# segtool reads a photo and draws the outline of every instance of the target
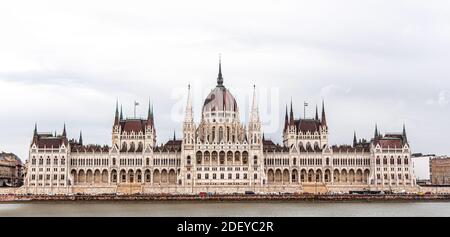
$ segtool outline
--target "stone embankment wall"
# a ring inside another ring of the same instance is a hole
[[[213,195],[209,196],[189,195],[153,195],[149,194],[141,195],[106,195],[108,194],[100,195],[10,195],[0,195],[0,202],[14,202],[37,201],[123,201],[172,201],[176,202],[185,201],[217,201],[221,202],[226,201],[316,201],[339,202],[366,201],[380,202],[397,201],[450,201],[450,194],[439,194],[419,195],[415,194],[391,195],[351,195],[347,194],[333,195],[318,195],[308,194],[286,195]]]

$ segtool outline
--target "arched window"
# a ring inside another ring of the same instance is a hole
[[[223,132],[223,127],[219,127],[219,140],[217,141],[222,142],[223,140],[223,136],[224,130]]]
[[[127,149],[127,144],[128,143],[124,142],[123,141],[121,151],[124,152],[125,152],[129,149]]]
[[[190,165],[191,163],[191,157],[189,156],[187,156],[186,162],[187,160],[187,165]]]
[[[257,165],[258,164],[258,160],[257,156],[254,156],[254,165]]]
[[[225,161],[225,152],[224,151],[220,151],[219,156],[219,161],[221,165],[224,165]]]
[[[243,164],[247,164],[248,162],[248,152],[244,151],[242,154],[242,158]]]
[[[212,132],[211,141],[209,142],[213,142],[216,141],[216,137],[215,126],[212,127]]]
[[[202,154],[199,150],[196,154],[196,164],[200,165],[202,162]]]

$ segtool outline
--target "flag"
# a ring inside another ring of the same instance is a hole
[[[135,101],[135,106],[138,106],[139,104],[140,103]]]
[[[308,104],[307,102],[304,102],[304,105],[305,107],[309,105]]]

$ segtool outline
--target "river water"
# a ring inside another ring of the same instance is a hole
[[[124,216],[128,217],[137,216],[160,217],[230,217],[242,217],[246,216],[255,217],[294,217],[298,216],[315,217],[329,216],[336,217],[377,216],[398,216],[402,217],[417,216],[423,216],[427,217],[436,216],[443,216],[450,217],[450,202],[349,202],[345,203],[339,202],[207,202],[203,203],[195,202],[169,202],[165,203],[161,202],[146,202],[119,201],[115,202],[48,202],[26,203],[6,203],[0,204],[0,217],[15,216],[41,216],[45,217],[58,216],[93,217],[102,216],[113,217]]]

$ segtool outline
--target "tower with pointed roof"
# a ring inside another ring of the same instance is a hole
[[[324,147],[324,146],[328,145],[328,133],[329,135],[328,127],[325,110],[325,104],[323,99],[322,101],[322,111],[320,123],[320,130],[319,128],[320,134],[321,146]]]
[[[64,123],[62,135],[63,137],[67,137],[66,126],[66,124]]]
[[[120,114],[119,116],[119,107],[118,100],[116,100],[116,106],[115,110],[114,123],[112,129],[112,145],[117,147],[118,150],[120,147],[120,136],[121,128],[120,123],[122,119],[121,117],[122,115],[122,109],[121,107]]]
[[[253,89],[252,104],[251,106],[249,120],[248,127],[248,131],[250,139],[249,143],[256,146],[261,144],[262,143],[261,138],[261,124],[259,116],[258,106],[256,96],[256,87],[254,84]]]
[[[79,138],[78,143],[81,145],[83,145],[82,131],[80,130]]]
[[[193,114],[193,109],[191,93],[191,87],[192,86],[188,85],[187,96],[187,102],[185,110],[185,115],[183,123],[183,143],[184,149],[188,150],[192,150],[194,148],[195,140],[196,140],[195,133],[195,126]]]

